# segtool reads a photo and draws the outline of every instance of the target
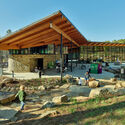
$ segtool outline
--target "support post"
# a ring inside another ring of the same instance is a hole
[[[79,48],[76,48],[76,66],[77,68],[77,64],[79,59],[78,60],[79,56],[78,53],[79,55]]]
[[[61,81],[61,85],[62,83],[63,76],[62,67],[63,66],[62,63],[63,63],[62,60],[62,49],[63,45],[62,40],[62,32],[61,35],[61,39],[60,52],[60,69]]]
[[[71,43],[71,73],[72,71],[72,41]]]

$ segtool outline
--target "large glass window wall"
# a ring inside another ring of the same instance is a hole
[[[48,44],[50,45],[46,45],[38,47],[27,48],[18,50],[14,50],[13,48],[13,50],[9,50],[9,54],[23,54],[21,55],[28,54],[54,54],[54,49],[55,51],[54,47],[55,48],[54,44]]]
[[[125,59],[125,47],[121,46],[120,47],[116,46],[81,46],[80,56],[81,60],[84,59],[82,60],[86,60],[88,59],[92,61],[94,60],[103,59],[103,61],[113,62],[119,60],[119,61],[123,61],[124,63]]]

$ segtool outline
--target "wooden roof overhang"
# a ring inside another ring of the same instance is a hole
[[[119,46],[120,47],[125,46],[125,44],[121,43],[113,43],[99,42],[89,42],[81,44],[84,46]]]
[[[66,17],[61,11],[59,11],[55,13],[32,24],[17,31],[11,34],[0,39],[0,50],[17,49],[27,48],[41,46],[51,44],[60,45],[60,39],[61,35],[62,33],[63,43],[70,43],[72,42],[73,47],[80,47],[83,43],[87,43],[87,41],[86,39],[75,27]]]

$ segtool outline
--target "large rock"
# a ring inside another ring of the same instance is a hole
[[[115,85],[107,85],[107,86],[93,89],[91,91],[89,97],[97,97],[95,96],[103,97],[107,97],[105,98],[110,97],[124,95],[125,93],[125,89],[123,88],[119,89],[115,89]]]
[[[66,95],[62,95],[62,96],[55,97],[51,100],[55,103],[59,103],[66,102],[68,101],[68,97]]]
[[[110,78],[111,82],[116,82],[117,80],[117,78],[111,78],[111,80]]]
[[[92,81],[88,81],[90,82],[88,84],[90,88],[94,88],[99,87],[99,81],[94,81],[96,80]]]
[[[66,79],[72,78],[72,76],[67,74],[63,77]]]
[[[16,114],[18,111],[14,108],[15,109],[7,107],[2,107],[0,110],[0,123],[3,122],[13,119]]]
[[[92,88],[87,87],[89,86],[84,86],[72,85],[72,87],[71,85],[69,89],[70,91],[67,95],[71,97],[80,96],[87,96],[88,97],[90,92]]]
[[[55,103],[50,101],[46,101],[42,106],[42,109],[54,107],[55,105]]]
[[[13,78],[6,78],[1,82],[4,83],[13,83],[14,79],[13,81]]]
[[[91,98],[88,97],[80,96],[72,98],[74,99],[78,102],[82,102],[87,101]]]
[[[11,93],[0,93],[0,102],[1,104],[5,104],[9,102],[13,102],[11,101],[15,100],[15,94]]]
[[[60,87],[60,88],[64,89],[68,89],[69,88],[71,84],[65,84]]]
[[[38,89],[39,90],[45,90],[46,89],[45,86],[41,85],[43,86],[39,86]]]
[[[124,81],[120,81],[116,83],[115,88],[125,88],[125,82]]]
[[[70,75],[66,75],[65,77],[64,75],[64,79],[66,79],[67,83],[71,83],[76,84],[77,82],[76,78],[72,78],[74,77]]]

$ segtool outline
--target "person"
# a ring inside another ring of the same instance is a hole
[[[41,78],[42,72],[40,67],[39,70],[39,78]]]
[[[20,110],[24,110],[25,100],[26,94],[24,90],[25,88],[23,84],[22,86],[21,84],[20,89],[16,95],[14,96],[17,97],[18,97],[20,101],[21,106],[20,109]]]
[[[88,84],[88,82],[91,77],[89,73],[89,72],[88,70],[85,74],[85,82],[87,86]]]
[[[81,87],[82,83],[82,79],[79,77],[78,76],[79,82],[78,80],[78,85],[80,85]]]
[[[109,66],[108,62],[105,62],[105,65],[106,67]]]
[[[38,68],[36,66],[34,70],[37,74],[38,71]]]

